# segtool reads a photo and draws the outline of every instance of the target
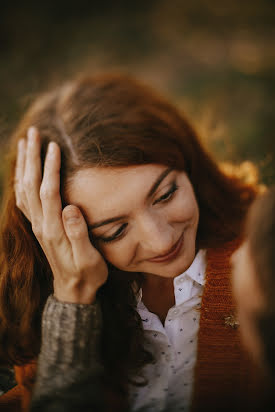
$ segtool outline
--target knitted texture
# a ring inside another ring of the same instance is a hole
[[[58,302],[54,297],[50,296],[43,311],[42,326],[42,346],[38,360],[37,377],[33,393],[31,408],[31,412],[47,411],[52,412],[74,412],[78,410],[84,411],[105,410],[105,385],[103,381],[103,369],[100,365],[98,357],[99,340],[101,335],[102,323],[101,307],[97,302],[87,305]]]
[[[195,373],[195,382],[193,394],[193,411],[237,411],[241,404],[247,401],[249,390],[249,384],[253,377],[248,376],[252,370],[246,355],[242,349],[238,324],[236,317],[235,304],[232,295],[230,258],[233,252],[240,244],[240,240],[235,240],[219,248],[207,250],[206,282],[202,298],[201,307],[200,325],[198,337],[198,349]]]
[[[34,391],[34,399],[38,395],[39,397],[53,390],[57,391],[74,383],[85,370],[94,369],[99,369],[98,354],[99,339],[102,326],[102,321],[101,308],[99,304],[95,303],[91,305],[77,304],[59,302],[51,295],[47,301],[43,312],[42,323],[42,345],[40,354],[38,360],[38,371]]]

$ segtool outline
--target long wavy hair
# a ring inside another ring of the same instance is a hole
[[[28,128],[32,125],[38,127],[42,142],[41,156],[43,162],[48,143],[53,140],[60,146],[62,155],[61,172],[61,191],[63,204],[66,204],[66,184],[77,170],[92,167],[123,167],[146,164],[159,164],[185,171],[193,186],[200,211],[200,217],[197,236],[197,246],[205,248],[218,246],[239,236],[247,209],[256,194],[252,186],[241,182],[239,178],[225,174],[202,146],[194,130],[184,116],[171,104],[148,87],[125,75],[109,74],[82,77],[39,97],[24,116],[11,139],[10,160],[10,173],[7,179],[1,220],[0,255],[0,338],[1,349],[0,358],[5,363],[18,365],[26,363],[38,355],[41,341],[41,315],[46,299],[53,291],[52,272],[43,252],[32,231],[31,224],[16,206],[14,190],[14,175],[17,140],[26,136]],[[152,361],[152,355],[144,349],[144,337],[141,319],[137,313],[135,293],[142,285],[142,276],[137,272],[123,277],[123,272],[110,265],[108,280],[99,292],[104,318],[101,350],[103,362],[111,377],[117,375],[124,383],[138,374],[142,366]]]

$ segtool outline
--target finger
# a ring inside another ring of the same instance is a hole
[[[16,202],[17,207],[23,212],[28,219],[30,219],[30,215],[27,211],[27,203],[23,182],[24,173],[25,167],[26,143],[25,139],[21,139],[18,141],[17,148],[17,154],[15,170],[14,185],[14,187]]]
[[[40,144],[40,137],[38,131],[32,126],[28,131],[28,135],[26,153],[25,167],[24,180],[24,185],[25,193],[27,201],[27,205],[31,219],[33,227],[38,227],[36,226],[41,225],[42,213],[41,201],[40,200],[39,193],[41,182],[41,167]]]
[[[48,147],[45,161],[43,178],[40,190],[40,196],[42,205],[44,229],[52,236],[55,234],[61,234],[65,236],[62,219],[62,206],[60,192],[60,177],[61,155],[59,147],[55,142],[51,142]]]
[[[62,215],[65,230],[68,238],[72,246],[73,257],[75,262],[76,266],[79,270],[84,269],[88,266],[90,266],[94,259],[101,258],[98,251],[92,245],[89,238],[87,225],[83,216],[81,212],[77,207],[73,205],[69,205],[64,208]]]

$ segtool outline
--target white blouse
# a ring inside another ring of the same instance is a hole
[[[153,355],[156,362],[145,366],[143,370],[143,375],[149,383],[143,387],[130,386],[130,403],[132,411],[163,411],[167,410],[175,412],[180,411],[190,411],[192,392],[194,380],[194,371],[197,355],[197,340],[199,324],[201,298],[205,281],[206,259],[206,250],[200,250],[189,268],[183,273],[174,279],[175,306],[169,309],[163,326],[158,316],[148,311],[142,301],[142,296],[140,295],[137,309],[142,319],[145,332],[146,347]]]

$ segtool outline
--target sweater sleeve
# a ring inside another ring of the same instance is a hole
[[[41,351],[39,356],[35,387],[33,393],[31,412],[37,411],[41,412],[52,411],[72,411],[78,409],[85,410],[94,407],[99,407],[102,411],[102,368],[99,361],[99,342],[102,324],[102,315],[100,306],[98,302],[90,305],[66,303],[60,302],[50,295],[44,308],[42,320],[42,340]]]

